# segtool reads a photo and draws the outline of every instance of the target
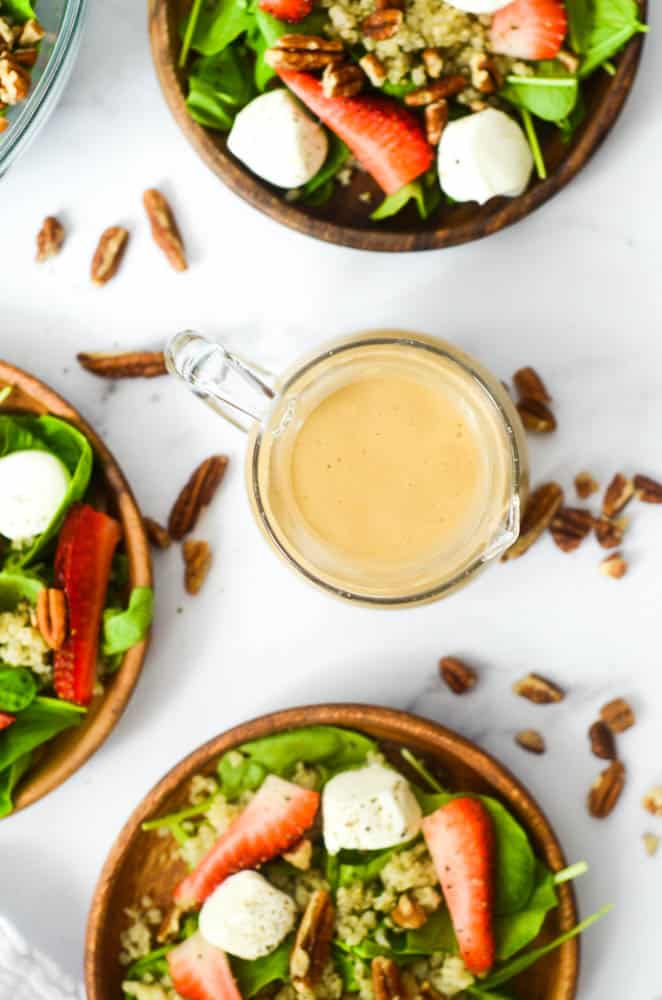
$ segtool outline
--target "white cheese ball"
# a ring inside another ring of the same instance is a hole
[[[254,173],[274,185],[288,189],[297,188],[312,179],[324,163],[328,150],[328,141],[324,129],[310,117],[291,93],[283,88],[256,97],[235,118],[227,143],[228,149]]]
[[[445,0],[448,5],[465,12],[476,14],[491,14],[503,8],[509,4],[512,0]]]
[[[258,872],[245,870],[227,878],[207,899],[200,910],[199,929],[202,936],[207,942],[234,956],[248,960],[253,960],[270,954],[280,944],[293,928],[297,912],[295,903],[289,896],[274,887]]]
[[[490,108],[449,123],[442,133],[438,154],[438,166],[441,188],[457,202],[477,201],[481,205],[496,196],[516,197],[526,191],[534,164],[532,154],[524,132],[512,118],[502,111]]]
[[[417,835],[421,826],[422,812],[407,780],[394,770],[376,764],[341,773],[330,780],[324,788],[322,801],[324,841],[329,854],[335,854],[342,849],[374,850],[388,848],[408,841]]]
[[[47,528],[65,497],[70,481],[69,471],[57,457],[45,451],[27,450],[12,453],[0,459],[0,534],[11,540],[28,539],[40,534]]]

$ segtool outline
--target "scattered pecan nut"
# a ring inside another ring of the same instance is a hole
[[[188,540],[183,543],[182,552],[185,565],[185,590],[192,595],[196,595],[200,590],[207,576],[212,560],[211,550],[208,542],[201,540]]]
[[[365,37],[378,41],[385,40],[395,35],[404,21],[404,15],[402,10],[394,6],[390,6],[380,10],[377,10],[363,19],[361,23],[361,31]]]
[[[424,925],[427,921],[428,915],[423,907],[416,901],[411,898],[408,894],[404,893],[400,897],[396,906],[390,913],[390,917],[393,922],[400,927],[413,930],[418,929]]]
[[[449,119],[449,108],[447,100],[442,98],[426,106],[424,110],[424,117],[426,136],[427,140],[431,146],[435,147],[439,144],[441,137]]]
[[[77,355],[77,360],[85,370],[98,376],[112,379],[141,377],[150,378],[167,374],[163,351],[138,351],[136,352],[100,352],[92,353],[82,352]]]
[[[594,518],[590,511],[585,509],[562,507],[557,513],[551,522],[550,531],[555,542],[562,551],[568,553],[576,550],[590,533],[594,524]]]
[[[387,75],[385,67],[378,57],[372,53],[368,53],[359,60],[360,66],[373,86],[377,87],[381,87],[385,80]]]
[[[454,694],[460,695],[465,693],[472,689],[477,684],[477,676],[476,672],[462,661],[454,657],[445,657],[440,660],[439,665],[440,676],[451,690]]]
[[[353,63],[344,63],[337,65],[329,65],[325,67],[322,77],[322,89],[325,97],[351,97],[359,93],[363,88],[366,77],[360,66]]]
[[[633,483],[637,499],[643,502],[651,504],[662,504],[662,484],[644,475],[638,474],[634,478]]]
[[[613,579],[620,579],[625,576],[628,570],[628,563],[623,557],[621,552],[615,552],[603,559],[600,564],[600,569],[603,574]]]
[[[438,48],[429,47],[422,50],[421,56],[424,68],[429,78],[436,80],[441,76],[444,66],[444,59],[441,52]]]
[[[525,429],[533,433],[544,434],[553,432],[557,427],[557,422],[555,416],[545,402],[533,399],[525,398],[515,404]]]
[[[172,540],[166,528],[155,520],[149,517],[143,517],[143,523],[147,537],[151,545],[160,550],[165,550],[169,548]]]
[[[472,54],[469,61],[472,85],[478,92],[486,94],[491,94],[501,89],[503,85],[503,78],[494,60],[484,53],[477,52]]]
[[[634,485],[632,481],[621,473],[617,473],[610,482],[606,489],[602,504],[602,514],[608,518],[612,518],[621,512],[634,495]]]
[[[562,488],[556,482],[550,482],[539,487],[531,494],[526,505],[521,524],[519,537],[502,557],[502,561],[507,561],[520,557],[526,553],[529,549],[542,535],[550,525],[553,519],[563,502],[564,497]]]
[[[343,45],[339,41],[326,39],[320,36],[288,34],[281,37],[264,55],[265,62],[273,69],[310,71],[324,69],[327,65],[338,64],[345,61]]]
[[[64,593],[61,589],[44,587],[38,594],[36,611],[38,628],[48,647],[53,650],[61,649],[67,637],[67,607]]]
[[[514,384],[520,399],[534,400],[538,402],[547,403],[551,403],[551,397],[542,379],[535,369],[531,367],[525,367],[516,371],[513,377]]]
[[[577,495],[581,499],[587,499],[599,491],[599,485],[590,473],[584,471],[579,473],[575,477],[574,482]]]
[[[456,95],[467,87],[467,80],[464,76],[454,75],[433,81],[405,95],[404,100],[405,104],[411,107],[423,107],[444,98]]]
[[[590,790],[587,802],[588,810],[591,816],[598,819],[606,818],[611,814],[617,803],[623,790],[625,782],[625,768],[621,761],[616,760],[598,776]]]
[[[593,723],[589,729],[589,740],[592,753],[598,758],[611,761],[617,758],[616,747],[613,732],[602,719]]]
[[[515,741],[520,747],[528,752],[538,755],[544,754],[546,750],[546,744],[544,738],[540,732],[530,729],[518,732],[515,737]]]
[[[608,549],[618,548],[622,544],[624,533],[624,526],[623,519],[615,520],[605,517],[601,517],[595,521],[595,532],[596,538],[601,547]]]
[[[91,266],[91,278],[93,283],[98,286],[104,285],[112,279],[118,271],[124,255],[129,237],[129,233],[124,227],[113,226],[106,229],[101,235],[94,254]]]
[[[65,236],[65,232],[62,225],[56,217],[50,216],[45,218],[39,231],[36,238],[37,248],[36,261],[42,262],[58,254],[63,244]]]
[[[312,862],[313,846],[311,841],[307,838],[303,838],[297,843],[282,854],[283,859],[293,867],[301,871],[307,871],[310,869]]]
[[[624,698],[617,698],[604,705],[600,711],[600,718],[609,728],[614,733],[619,734],[625,732],[635,724],[636,718],[634,711],[629,703]]]
[[[151,227],[152,236],[155,242],[164,253],[174,270],[181,272],[187,269],[187,261],[180,233],[171,208],[163,194],[156,189],[147,189],[143,195],[143,202]]]
[[[518,695],[536,704],[548,704],[561,702],[565,697],[565,693],[562,688],[543,676],[531,672],[513,685],[513,691]]]
[[[214,455],[203,461],[194,471],[186,484],[180,492],[174,504],[168,520],[168,529],[171,539],[180,540],[194,528],[203,509],[209,505],[224,476],[228,463],[228,458],[224,455]]]
[[[371,965],[372,982],[375,1000],[404,1000],[405,995],[402,980],[398,966],[393,959],[379,956],[373,959]]]
[[[652,815],[658,817],[662,817],[662,786],[653,786],[642,799],[642,806]]]
[[[297,992],[304,993],[313,989],[318,982],[329,959],[335,919],[334,907],[330,893],[326,890],[320,889],[312,893],[298,929],[290,959],[290,973],[293,985]]]

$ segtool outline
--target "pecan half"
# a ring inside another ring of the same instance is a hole
[[[31,77],[29,71],[18,62],[13,55],[6,53],[0,56],[0,103],[8,105],[15,105],[26,98],[30,89]]]
[[[14,52],[13,55],[14,60],[21,66],[30,69],[36,64],[38,56],[38,51],[36,48],[30,49],[19,49]]]
[[[628,570],[628,563],[623,557],[621,552],[615,552],[603,559],[600,564],[600,569],[603,574],[613,579],[620,579],[624,577]]]
[[[444,98],[458,94],[467,87],[467,80],[464,76],[455,75],[436,80],[405,95],[404,100],[405,104],[411,107],[423,107]]]
[[[606,549],[611,549],[619,547],[622,543],[624,534],[624,529],[623,518],[616,521],[605,517],[601,517],[595,521],[595,532],[596,538],[600,546]]]
[[[473,688],[477,682],[477,676],[476,672],[462,661],[453,657],[443,657],[439,663],[439,670],[442,678],[453,693],[460,695],[465,693]]]
[[[404,1000],[405,996],[404,989],[399,969],[393,959],[379,956],[373,959],[371,965],[372,982],[375,1000]]]
[[[36,261],[42,262],[56,255],[60,250],[63,244],[65,236],[65,232],[62,225],[56,217],[50,216],[45,218],[39,231],[36,238],[37,248]]]
[[[625,769],[623,764],[616,760],[598,776],[589,793],[587,803],[589,814],[595,818],[602,819],[608,817],[616,806],[624,787],[625,781]]]
[[[639,474],[634,477],[634,487],[637,499],[643,502],[651,504],[662,504],[662,484],[644,475]]]
[[[442,98],[426,106],[424,110],[424,120],[427,140],[432,147],[437,146],[445,129],[449,119],[449,109],[447,100]]]
[[[590,511],[583,509],[562,507],[555,516],[550,526],[550,531],[555,542],[560,549],[567,553],[574,551],[590,533],[594,523],[594,518]]]
[[[438,79],[442,74],[444,66],[444,60],[440,50],[432,47],[424,48],[421,54],[422,61],[427,74],[432,79]]]
[[[325,67],[322,77],[322,86],[324,97],[350,97],[359,93],[363,88],[366,77],[360,66],[353,63],[345,63],[338,65],[329,65]]]
[[[518,732],[515,737],[515,741],[520,747],[528,752],[538,755],[544,754],[546,750],[546,746],[544,738],[538,731],[529,729]]]
[[[642,799],[642,806],[652,815],[658,817],[662,817],[662,787],[658,786],[653,786]]]
[[[329,959],[335,919],[334,908],[330,893],[321,889],[313,892],[308,903],[297,932],[293,949],[290,958],[290,974],[294,988],[299,992],[306,992],[313,989],[320,978]]]
[[[185,565],[185,590],[192,595],[196,595],[200,590],[207,576],[212,560],[211,550],[208,542],[201,540],[188,540],[183,543],[182,552]]]
[[[634,495],[634,485],[632,481],[621,473],[617,473],[610,482],[606,489],[602,504],[602,514],[606,517],[611,518],[621,512]]]
[[[557,427],[557,422],[554,415],[547,405],[543,402],[538,400],[525,398],[515,404],[525,429],[533,433],[543,434],[553,432]]]
[[[138,351],[136,352],[102,352],[90,353],[82,352],[77,355],[77,359],[83,368],[91,373],[101,377],[117,379],[122,378],[135,378],[139,377],[150,378],[167,374],[163,351]]]
[[[616,747],[613,733],[603,720],[599,720],[592,724],[588,734],[592,753],[597,757],[604,760],[615,760],[617,757]]]
[[[551,397],[542,379],[535,369],[529,366],[520,369],[516,371],[513,377],[513,381],[519,396],[522,399],[534,400],[538,402],[547,403],[551,403]]]
[[[565,693],[562,688],[543,676],[531,672],[513,685],[513,691],[518,695],[536,704],[546,704],[557,703],[565,699]]]
[[[287,851],[283,852],[282,856],[285,861],[298,870],[302,871],[306,871],[310,869],[312,861],[313,846],[311,841],[303,837],[300,841]]]
[[[396,34],[403,22],[404,16],[402,9],[392,6],[380,10],[376,10],[361,21],[361,30],[363,35],[376,41],[386,40]]]
[[[64,644],[67,634],[67,609],[65,595],[62,590],[54,588],[43,588],[38,594],[36,611],[38,628],[48,647],[53,650],[60,650]]]
[[[390,913],[390,917],[394,923],[403,928],[415,930],[423,926],[427,921],[428,915],[422,906],[405,893],[399,897],[397,906]]]
[[[194,471],[186,484],[180,492],[174,504],[168,520],[168,530],[172,539],[180,540],[194,528],[204,507],[208,506],[223,478],[228,464],[228,458],[224,455],[214,455],[202,462]]]
[[[101,235],[94,254],[91,266],[91,278],[93,283],[99,286],[104,285],[114,277],[118,270],[124,255],[129,237],[128,231],[122,227],[113,226],[106,229]]]
[[[153,547],[161,550],[165,550],[169,548],[171,544],[171,538],[166,528],[155,520],[149,517],[143,517],[143,523],[148,540]]]
[[[373,86],[380,87],[384,82],[386,78],[386,70],[382,62],[372,53],[368,53],[359,60],[359,64],[370,81]]]
[[[151,227],[152,236],[155,242],[164,253],[174,270],[181,272],[187,269],[187,262],[181,236],[171,208],[163,194],[156,189],[147,189],[143,195],[143,202]]]
[[[469,61],[472,86],[481,93],[491,94],[501,89],[503,85],[503,78],[495,62],[484,53],[477,52],[472,54]]]
[[[581,499],[587,499],[599,490],[599,485],[590,473],[584,471],[579,473],[575,476],[574,483],[577,495]]]
[[[524,512],[521,524],[519,537],[502,557],[502,561],[508,561],[522,556],[541,536],[549,526],[563,502],[563,490],[557,483],[551,482],[538,487],[530,496]]]
[[[609,728],[614,733],[623,733],[634,725],[636,721],[636,717],[634,711],[628,702],[622,698],[617,698],[604,705],[600,711],[600,718]]]
[[[288,34],[278,39],[274,46],[267,50],[264,55],[265,62],[273,69],[296,70],[309,70],[324,69],[327,65],[338,64],[345,61],[345,56],[342,42],[326,39],[320,36]]]

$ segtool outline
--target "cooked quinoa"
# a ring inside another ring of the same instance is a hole
[[[22,601],[13,611],[0,612],[0,661],[7,666],[31,668],[45,684],[52,679],[51,653],[36,625],[34,610],[28,602]]]

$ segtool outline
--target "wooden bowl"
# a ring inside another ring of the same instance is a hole
[[[127,925],[126,908],[148,895],[157,907],[169,908],[172,890],[186,870],[181,862],[173,860],[169,843],[153,833],[141,832],[143,821],[182,808],[188,803],[189,782],[195,774],[213,774],[218,756],[242,743],[296,727],[330,724],[358,730],[378,740],[387,754],[404,746],[425,757],[428,764],[449,788],[489,794],[501,800],[526,828],[537,854],[553,871],[565,867],[565,858],[549,822],[528,792],[502,765],[463,737],[435,723],[402,712],[367,705],[331,704],[280,711],[238,726],[217,737],[190,754],[161,780],[138,806],[119,835],[104,866],[95,891],[87,926],[85,971],[88,1000],[120,1000],[122,973],[118,960],[121,932]],[[519,995],[531,1000],[571,1000],[575,997],[578,972],[579,944],[574,938],[519,977]],[[572,889],[567,883],[559,889],[560,906],[548,916],[540,940],[548,939],[573,927],[578,917]]]
[[[150,550],[144,530],[140,511],[118,464],[103,442],[75,409],[44,383],[10,364],[0,361],[0,391],[7,386],[13,387],[11,393],[0,405],[0,412],[9,413],[51,414],[72,424],[84,434],[92,446],[95,457],[93,484],[108,512],[121,521],[125,549],[129,563],[129,586],[152,586],[152,571]],[[148,642],[148,638],[125,653],[120,669],[106,682],[104,694],[94,699],[83,724],[74,729],[66,731],[48,744],[19,785],[15,797],[15,811],[25,808],[55,789],[81,767],[106,739],[122,714],[140,674]]]
[[[585,121],[570,144],[563,144],[557,129],[540,124],[539,135],[549,174],[547,181],[533,181],[526,193],[515,199],[497,198],[482,206],[472,203],[441,206],[428,220],[421,220],[413,204],[394,219],[381,223],[371,222],[369,216],[384,195],[368,175],[356,172],[351,186],[344,188],[337,185],[333,198],[321,208],[286,202],[282,191],[256,177],[226,150],[226,134],[202,127],[190,117],[185,106],[186,80],[177,64],[180,45],[178,26],[191,0],[148,0],[152,55],[163,94],[179,126],[207,165],[237,194],[273,219],[305,234],[333,243],[370,251],[417,251],[458,245],[490,235],[527,216],[568,184],[596,151],[616,121],[632,87],[640,59],[644,35],[636,36],[619,56],[614,77],[599,71],[583,86],[588,110]],[[372,191],[372,203],[368,205],[358,197],[367,190]],[[642,18],[646,17],[648,0],[638,0]]]

